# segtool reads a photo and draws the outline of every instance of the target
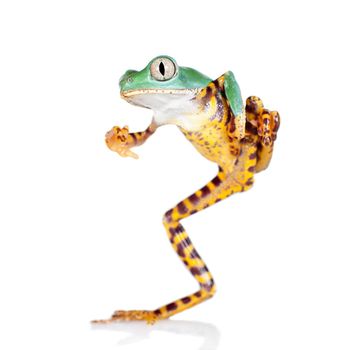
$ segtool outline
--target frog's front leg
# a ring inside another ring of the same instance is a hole
[[[156,130],[157,126],[153,121],[150,126],[146,130],[142,132],[130,133],[128,127],[126,126],[122,128],[115,126],[109,131],[106,133],[105,140],[108,148],[117,153],[123,157],[132,157],[136,159],[138,158],[137,154],[130,150],[133,147],[139,146],[143,144]]]
[[[174,249],[187,268],[199,284],[199,290],[196,292],[151,311],[147,310],[116,311],[110,319],[104,320],[92,321],[95,323],[107,323],[116,321],[144,320],[148,323],[153,323],[158,320],[166,319],[173,315],[192,307],[210,298],[214,295],[216,288],[213,278],[206,265],[194,247],[187,233],[184,228],[180,223],[181,220],[222,200],[235,193],[247,190],[252,186],[252,181],[248,181],[243,187],[236,179],[235,174],[226,172],[219,167],[219,173],[215,178],[202,188],[178,204],[164,215],[163,222],[167,232],[170,241]],[[251,172],[248,176],[252,177]],[[254,159],[249,162],[255,162]]]

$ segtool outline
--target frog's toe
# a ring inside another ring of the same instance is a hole
[[[246,112],[254,115],[257,116],[261,114],[263,110],[264,106],[262,101],[259,97],[255,96],[251,96],[246,99]]]
[[[157,316],[154,311],[140,310],[136,310],[124,311],[121,310],[114,312],[110,319],[100,320],[96,320],[92,321],[92,323],[97,324],[106,324],[114,322],[136,321],[146,321],[147,324],[154,324],[157,320]]]
[[[261,141],[263,145],[267,147],[272,145],[272,144],[276,139],[279,126],[280,122],[280,118],[278,112],[274,111],[271,112],[265,109],[264,109],[260,116],[259,115],[258,130],[258,134],[261,138]]]

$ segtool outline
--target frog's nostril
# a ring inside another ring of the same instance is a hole
[[[133,70],[127,70],[121,77],[119,81],[119,86],[122,88],[126,88],[126,85],[134,82],[134,74],[137,72]]]

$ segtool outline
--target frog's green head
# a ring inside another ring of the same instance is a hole
[[[150,61],[146,67],[140,71],[128,70],[120,79],[119,83],[121,96],[131,102],[136,104],[145,106],[140,100],[145,100],[144,95],[180,95],[192,95],[201,88],[205,87],[212,79],[191,68],[183,67],[178,66],[175,60],[168,56],[158,56]]]

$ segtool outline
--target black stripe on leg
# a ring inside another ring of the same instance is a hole
[[[193,294],[198,298],[200,298],[202,296],[202,292],[201,291],[197,291],[197,292]]]
[[[209,195],[211,192],[208,186],[204,186],[201,190],[201,197],[203,198]]]
[[[188,296],[181,299],[181,300],[183,304],[187,304],[190,303],[191,299],[192,298]]]
[[[220,178],[217,176],[212,180],[212,182],[214,185],[214,186],[218,187],[222,182]]]
[[[189,197],[188,196],[188,200],[192,203],[190,204],[197,205],[199,203],[200,199],[195,193],[193,194]]]
[[[138,141],[137,137],[136,137],[135,133],[132,133],[130,134],[133,140],[133,143],[136,145]]]
[[[154,311],[154,313],[156,316],[160,316],[161,315],[161,311],[162,310],[158,309]]]
[[[178,212],[181,214],[186,214],[188,211],[188,209],[184,202],[180,202],[177,206]]]
[[[176,303],[174,302],[172,303],[171,303],[167,305],[166,304],[166,309],[168,312],[176,310],[178,307]]]

